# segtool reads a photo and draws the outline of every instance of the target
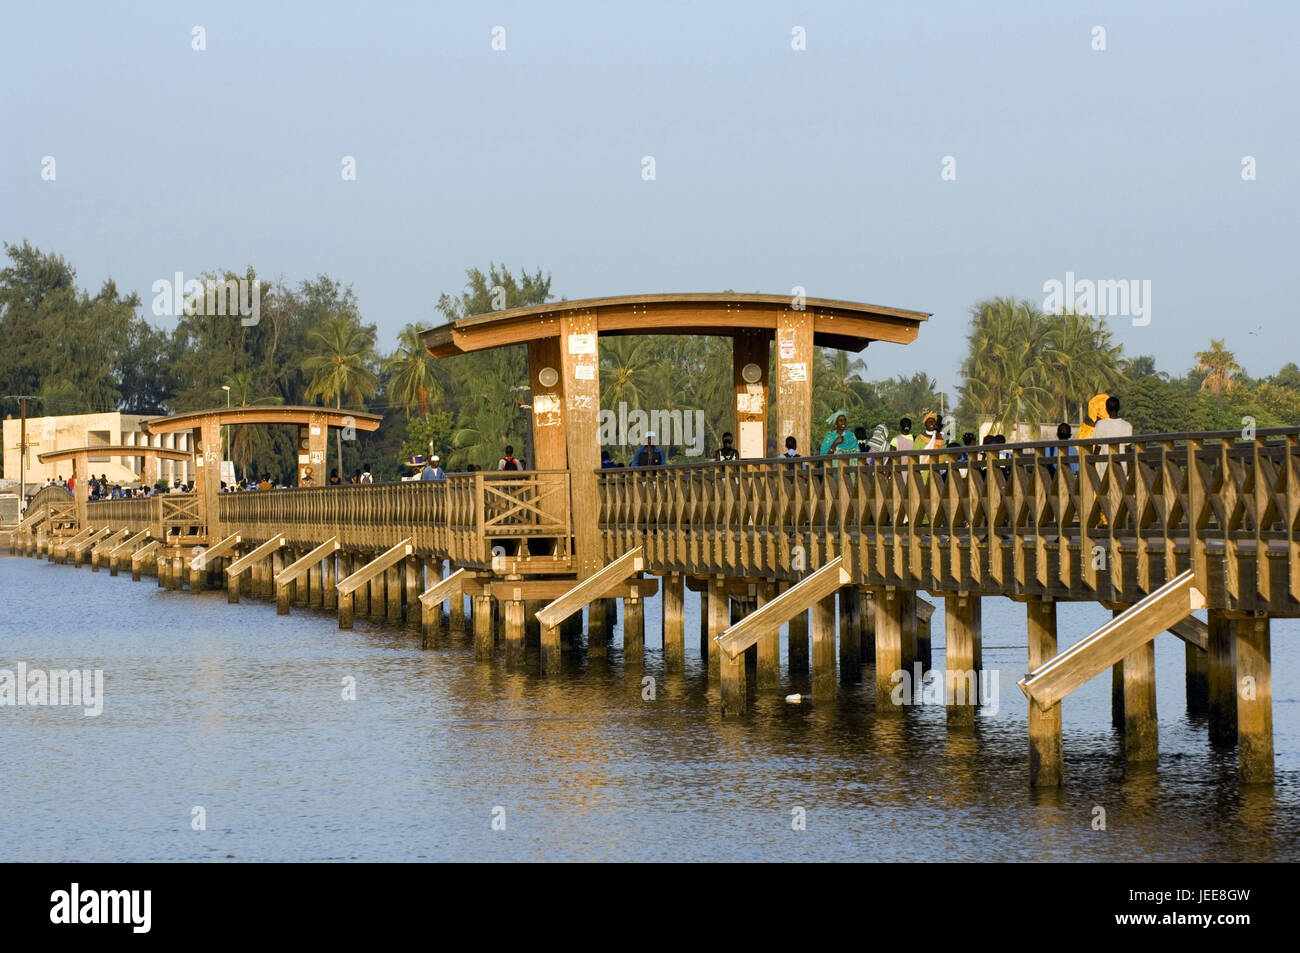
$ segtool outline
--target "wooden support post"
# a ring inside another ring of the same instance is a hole
[[[1206,715],[1208,711],[1208,650],[1202,649],[1190,642],[1184,643],[1186,669],[1185,674],[1186,704],[1188,714],[1194,716]]]
[[[369,580],[370,610],[371,618],[385,619],[388,614],[388,608],[386,594],[386,571],[377,574]]]
[[[423,589],[423,563],[421,557],[412,555],[403,561],[404,601],[404,618],[408,625],[420,625],[422,614],[419,596]]]
[[[864,663],[875,663],[874,615],[874,602],[869,589],[859,588],[860,620],[860,657]]]
[[[493,656],[494,644],[493,611],[493,599],[491,595],[475,595],[472,600],[473,629],[475,652],[476,658],[480,660],[491,660]]]
[[[590,603],[588,607],[587,646],[589,657],[606,657],[609,640],[609,600],[601,598]]]
[[[284,550],[282,549],[276,549],[271,555],[270,562],[270,576],[268,580],[268,595],[274,594],[274,578],[284,569],[286,564]]]
[[[402,572],[399,564],[394,564],[386,569],[384,574],[386,594],[386,621],[391,624],[400,624],[403,619],[403,597]]]
[[[564,620],[560,625],[560,639],[561,651],[571,651],[578,647],[581,641],[584,628],[583,616],[582,612],[576,612]]]
[[[314,607],[324,608],[323,577],[323,562],[316,562],[308,570],[307,577],[309,593],[309,604]]]
[[[720,661],[721,651],[715,640],[729,627],[730,621],[729,595],[726,578],[718,576],[709,577],[707,591],[708,613],[707,663],[709,680],[714,681],[720,677]]]
[[[721,712],[723,716],[745,714],[747,703],[746,668],[746,654],[742,653],[734,659],[715,646],[714,655],[718,658],[721,687]]]
[[[637,594],[623,597],[623,659],[625,665],[640,666],[644,664],[644,602]]]
[[[336,588],[337,578],[338,554],[332,554],[325,557],[321,565],[321,582],[322,598],[321,607],[327,610],[336,610],[338,597]]]
[[[182,560],[182,566],[188,571],[190,589],[194,594],[203,591],[206,580],[206,568],[202,566],[197,568],[190,565],[188,560]]]
[[[358,615],[365,616],[370,615],[370,599],[371,589],[369,585],[362,585],[354,592],[355,604],[355,610]],[[365,565],[369,560],[369,554],[353,553],[349,575]]]
[[[922,611],[919,605],[919,597],[915,597],[918,601],[915,626],[917,653],[917,659],[921,664],[924,671],[932,668],[931,626],[932,616]]]
[[[898,590],[900,606],[900,635],[902,668],[911,674],[915,662],[918,660],[917,649],[917,621],[916,592],[912,590]]]
[[[839,590],[839,660],[841,681],[848,684],[861,682],[860,592],[855,586],[847,586]]]
[[[1238,761],[1241,780],[1249,784],[1271,784],[1274,779],[1274,759],[1270,643],[1270,619],[1264,615],[1253,615],[1235,622],[1237,719],[1238,725]]]
[[[354,622],[354,602],[355,592],[337,592],[338,625],[341,630],[348,630],[353,628]]]
[[[182,591],[185,583],[186,565],[186,559],[178,552],[171,557],[171,563],[169,579],[169,588],[175,591]]]
[[[1114,728],[1123,729],[1125,725],[1124,692],[1124,663],[1122,659],[1112,667],[1112,693],[1111,702],[1112,724]],[[1114,608],[1112,612],[1113,617],[1118,617],[1124,612],[1125,608]]]
[[[1133,762],[1155,761],[1158,756],[1158,735],[1156,705],[1155,659],[1155,645],[1153,639],[1133,651],[1123,660],[1124,708],[1124,743],[1126,759]]]
[[[1234,621],[1221,611],[1212,609],[1207,612],[1208,630],[1208,677],[1209,709],[1208,726],[1211,745],[1229,747],[1236,742],[1238,734],[1236,676],[1237,667],[1236,654],[1237,642],[1234,630]]]
[[[778,627],[760,638],[757,644],[757,662],[756,683],[758,687],[772,687],[780,685],[781,676],[780,669],[780,631]],[[758,607],[765,605],[775,597],[775,585],[771,583],[763,583],[758,585],[757,598]]]
[[[974,648],[976,633],[982,624],[981,613],[982,605],[980,596],[970,593],[946,595],[944,601],[946,642],[945,649],[945,663],[946,675],[945,698],[947,723],[951,727],[970,727],[974,725],[978,701],[978,676],[974,662]]]
[[[882,589],[874,593],[876,711],[880,713],[898,710],[891,700],[895,683],[893,677],[894,673],[903,669],[903,613],[906,602],[901,591],[894,589]]]
[[[816,602],[809,610],[812,664],[812,696],[817,701],[829,700],[835,696],[836,667],[835,649],[836,631],[836,597],[832,594]]]
[[[524,618],[525,628],[525,642],[526,646],[540,645],[541,631],[541,625],[535,613],[545,608],[548,604],[546,600],[525,600],[525,614]]]
[[[684,643],[684,577],[678,573],[672,573],[662,577],[662,621],[664,669],[667,674],[684,673],[685,664]]]
[[[448,630],[455,637],[465,636],[466,631],[465,598],[463,594],[449,600],[448,613]]]
[[[507,667],[520,666],[525,659],[525,623],[524,619],[525,607],[523,600],[517,599],[507,599],[504,603],[504,615]]]
[[[276,584],[276,610],[278,615],[286,615],[290,614],[290,605],[292,597],[291,589],[294,585],[294,581],[285,581],[280,583]]]
[[[805,611],[792,616],[788,623],[788,670],[791,675],[804,675],[809,673],[809,612]]]
[[[1028,720],[1030,784],[1035,787],[1052,787],[1061,785],[1063,777],[1063,759],[1061,706],[1058,702],[1045,711],[1032,699],[1028,699]],[[1056,602],[1032,597],[1027,603],[1028,639],[1028,667],[1031,672],[1056,656],[1058,643],[1057,634]]]
[[[707,583],[705,588],[699,592],[700,604],[700,618],[699,641],[700,657],[703,664],[707,667],[707,660],[709,653],[710,610]]]
[[[540,626],[540,668],[542,674],[553,674],[561,672],[562,655],[561,630],[565,623]]]

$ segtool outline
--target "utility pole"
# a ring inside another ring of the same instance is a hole
[[[28,462],[28,448],[26,434],[27,400],[40,400],[39,395],[6,395],[5,399],[19,399],[21,421],[20,425],[19,460],[19,480],[20,484],[19,503],[19,518],[21,519],[26,507],[25,480],[25,474]]]

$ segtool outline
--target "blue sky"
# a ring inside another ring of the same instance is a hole
[[[1151,324],[1110,320],[1127,353],[1154,353],[1162,369],[1181,373],[1213,335],[1225,337],[1247,371],[1258,376],[1300,357],[1293,288],[1300,216],[1300,130],[1296,120],[1300,6],[1287,3],[589,3],[223,4],[25,4],[6,8],[0,38],[0,241],[28,241],[66,256],[93,290],[108,276],[149,302],[155,279],[228,267],[297,281],[323,272],[352,286],[386,349],[405,322],[433,325],[438,294],[460,290],[465,269],[495,261],[551,272],[556,293],[571,298],[650,292],[733,290],[806,293],[935,312],[914,346],[872,345],[864,354],[872,378],[925,369],[952,390],[973,302],[995,294],[1044,299],[1043,282],[1066,278],[1151,280]],[[357,181],[342,180],[342,156],[356,157]],[[1242,157],[1254,156],[1258,178],[1242,181]],[[56,181],[40,178],[45,155],[56,158]],[[956,158],[956,180],[941,179],[943,156]],[[193,26],[205,27],[206,50],[191,49]],[[793,27],[805,28],[807,50],[791,49]],[[491,49],[493,27],[505,27],[506,50]],[[642,180],[644,155],[655,157],[656,180]],[[1093,27],[1105,27],[1106,50],[1093,50]]]

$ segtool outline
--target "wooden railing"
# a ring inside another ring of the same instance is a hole
[[[282,532],[291,545],[315,545],[337,534],[343,547],[384,550],[409,537],[417,551],[453,561],[459,567],[489,568],[494,547],[523,537],[553,539],[559,556],[570,553],[571,526],[568,513],[568,475],[565,471],[453,474],[444,481],[325,487],[221,494],[221,523],[225,533],[239,533],[249,540],[261,540]]]
[[[147,529],[158,535],[161,518],[161,502],[164,497],[157,497],[102,500],[87,504],[87,518],[91,525],[108,527],[114,530],[125,528],[133,535]]]
[[[1082,442],[1025,444],[796,459],[707,463],[600,471],[601,519],[607,561],[639,545],[654,569],[798,579],[843,553],[858,584],[938,590],[969,590],[1134,602],[1190,567],[1218,607],[1296,610],[1289,593],[1300,592],[1300,427],[1259,432],[1247,441],[1238,432],[1158,435]]]

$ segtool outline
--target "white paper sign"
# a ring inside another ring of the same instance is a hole
[[[782,366],[786,369],[786,376],[789,381],[807,381],[807,367],[805,363],[790,363]]]
[[[573,355],[584,354],[597,354],[596,334],[592,333],[576,333],[568,335],[568,352]]]
[[[595,372],[596,370],[594,365],[579,364],[575,366],[575,379],[580,380],[595,380],[596,376]]]

